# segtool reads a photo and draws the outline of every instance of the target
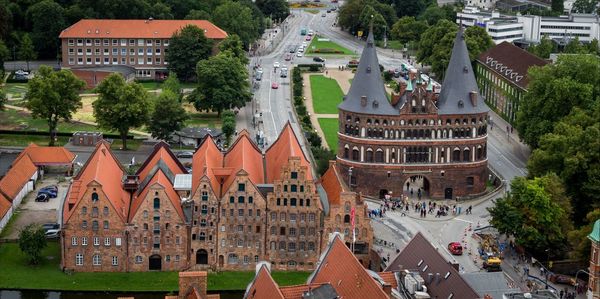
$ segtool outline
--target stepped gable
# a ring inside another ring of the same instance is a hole
[[[471,299],[481,298],[476,291],[462,278],[460,274],[423,235],[419,231],[406,246],[393,260],[385,270],[395,272],[406,270],[418,269],[420,275],[425,279],[428,293],[433,298],[449,298],[452,294],[452,298]],[[430,273],[433,274],[433,281],[427,282]],[[439,272],[439,277],[436,276]]]
[[[162,141],[155,145],[153,151],[150,155],[144,162],[141,166],[136,173],[139,177],[140,182],[144,180],[148,175],[152,175],[153,167],[154,169],[161,160],[163,165],[168,167],[169,171],[174,175],[179,174],[183,174],[187,173],[186,169],[180,162],[170,149],[169,145]]]
[[[131,211],[129,215],[129,221],[131,222],[136,214],[139,208],[143,202],[146,198],[151,187],[157,184],[163,187],[167,196],[171,202],[175,210],[181,219],[185,221],[185,217],[182,208],[180,198],[177,193],[174,189],[171,181],[165,174],[162,169],[160,169],[154,173],[146,185],[144,189],[140,190],[139,194],[133,201]]]
[[[237,173],[241,170],[245,171],[254,185],[265,183],[264,178],[264,172],[263,155],[261,151],[251,139],[248,132],[244,129],[239,133],[236,141],[225,154],[223,166],[227,169],[231,169],[231,174],[224,178],[224,181],[222,190],[225,192],[233,182]]]
[[[308,280],[308,284],[319,283],[330,283],[338,294],[340,298],[358,299],[371,298],[369,299],[389,298],[382,288],[382,285],[373,278],[361,264],[355,256],[343,242],[339,234],[336,234],[318,263],[318,267],[311,275]]]
[[[22,155],[16,159],[8,170],[4,177],[0,181],[0,193],[3,193],[11,203],[14,199],[28,182],[37,170],[37,168],[32,161],[28,155]]]
[[[264,264],[260,264],[259,268],[253,281],[249,285],[247,289],[245,294],[244,299],[285,299],[277,284],[271,276],[266,264],[262,263]]]
[[[25,155],[28,155],[33,163],[36,165],[44,165],[48,166],[53,165],[63,165],[73,163],[76,156],[70,151],[63,147],[51,147],[47,146],[41,147],[31,142],[19,155],[15,160],[21,159],[20,158]]]
[[[338,109],[350,112],[380,115],[397,115],[398,111],[392,106],[388,100],[379,66],[372,30],[370,30],[368,35],[367,42],[363,50],[355,75],[348,93],[345,97],[343,102],[338,105]],[[362,100],[366,96],[366,102]]]
[[[311,180],[312,178],[312,174],[310,164],[306,156],[303,151],[298,139],[293,130],[290,123],[288,121],[280,133],[277,139],[267,150],[265,155],[266,159],[266,182],[271,183],[276,180],[280,179],[282,167],[287,164],[290,157],[300,157],[301,165],[307,167],[306,179]]]
[[[335,163],[330,163],[328,168],[321,178],[320,182],[327,195],[328,203],[336,205],[340,205],[340,201],[341,193],[347,191],[346,186],[343,181],[340,177],[336,167]]]
[[[490,111],[479,92],[478,86],[476,82],[464,36],[463,28],[460,27],[455,38],[451,56],[445,75],[438,102],[438,113],[441,115],[446,115],[459,114],[457,115],[484,113]],[[476,92],[474,101],[471,100],[471,92]]]
[[[222,170],[224,157],[223,154],[217,146],[212,137],[213,136],[207,135],[202,141],[200,145],[194,154],[192,162],[193,171],[192,174],[192,195],[196,192],[203,176],[206,176],[210,180],[213,191],[219,198],[220,186],[219,180],[216,176],[215,171]]]
[[[110,144],[104,140],[98,142],[94,151],[83,167],[74,179],[69,189],[66,201],[65,200],[64,217],[66,223],[71,215],[70,212],[81,199],[85,193],[87,185],[94,180],[102,186],[102,190],[106,195],[121,219],[126,223],[130,201],[130,197],[128,192],[122,188],[122,181],[125,171],[110,149]]]

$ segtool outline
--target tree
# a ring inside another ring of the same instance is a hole
[[[5,108],[5,106],[8,101],[6,94],[3,89],[0,89],[0,111],[3,111]]]
[[[19,232],[19,236],[18,241],[20,250],[26,255],[30,264],[34,265],[38,264],[41,260],[41,253],[43,249],[47,246],[47,242],[45,236],[45,232],[43,228],[38,224],[29,224]]]
[[[82,107],[81,99],[78,92],[85,87],[85,82],[79,79],[69,70],[62,70],[54,72],[49,66],[41,66],[35,77],[28,82],[28,91],[25,96],[26,106],[31,112],[33,117],[46,120],[49,129],[50,137],[49,145],[53,147],[56,137],[56,130],[58,123],[61,119],[65,121],[70,121],[72,114]]]
[[[30,70],[29,66],[29,62],[36,59],[37,58],[37,54],[34,49],[32,41],[29,36],[29,34],[24,34],[21,42],[21,46],[20,46],[18,55],[20,60],[25,60],[27,64],[27,68],[28,72]]]
[[[152,6],[150,10],[151,16],[155,19],[173,19],[174,17],[171,11],[170,7],[169,7],[161,2],[157,2]]]
[[[393,26],[391,30],[391,37],[395,40],[399,40],[403,44],[414,41],[418,41],[419,37],[426,31],[428,27],[426,21],[417,21],[414,17],[406,16],[399,19]]]
[[[600,219],[600,209],[595,209],[586,215],[585,219],[587,223],[579,228],[572,231],[568,233],[568,238],[572,248],[571,254],[571,258],[578,260],[587,260],[591,255],[591,243],[588,235],[592,232],[594,224],[596,220]]]
[[[178,95],[169,90],[163,90],[154,103],[154,108],[148,124],[148,129],[153,138],[169,141],[173,132],[181,130],[185,121],[189,118],[185,110],[181,105],[179,100]]]
[[[456,23],[446,20],[442,20],[434,26],[429,27],[423,34],[419,42],[418,50],[417,55],[417,59],[422,63],[426,64],[431,65],[433,61],[431,59],[434,51],[434,47],[448,34],[451,33],[455,34],[457,29]],[[449,51],[452,49],[450,45]]]
[[[236,123],[235,114],[230,110],[226,110],[221,116],[222,124],[222,130],[225,135],[226,139],[226,144],[229,145],[231,144],[231,138],[233,135],[235,131],[236,127]]]
[[[264,15],[269,17],[274,20],[284,20],[290,13],[288,3],[284,0],[256,0],[256,5],[261,11]]]
[[[585,55],[565,55],[559,57],[555,64],[549,64],[542,67],[534,67],[529,69],[529,77],[528,92],[521,101],[519,110],[517,114],[516,125],[520,138],[534,149],[538,147],[540,137],[552,131],[555,123],[570,113],[574,106],[589,110],[594,104],[599,102],[600,88],[600,61],[593,56]]]
[[[433,2],[429,0],[392,0],[391,2],[393,3],[398,17],[409,16],[413,16],[415,17],[421,14],[425,9],[427,7]]]
[[[218,6],[212,14],[212,22],[230,34],[234,34],[238,35],[246,47],[256,40],[260,35],[260,29],[256,19],[254,19],[251,9],[240,2],[226,2],[223,4]]]
[[[589,14],[594,12],[598,4],[598,0],[576,0],[573,4],[572,8],[572,12]]]
[[[438,21],[443,20],[454,21],[456,18],[456,14],[452,5],[445,5],[442,7],[438,6],[436,2],[426,8],[423,13],[419,15],[418,19],[425,21],[430,25],[435,25]]]
[[[138,127],[146,124],[149,116],[149,110],[150,102],[148,98],[148,94],[140,84],[136,83],[126,83],[123,77],[117,73],[113,73],[104,79],[96,88],[99,95],[98,99],[93,103],[94,113],[94,117],[101,128],[117,131],[121,137],[123,145],[123,150],[127,149],[126,139],[131,127]]]
[[[0,82],[3,82],[4,74],[4,63],[9,57],[10,54],[8,49],[5,44],[1,39],[0,41]]]
[[[567,44],[564,49],[563,53],[576,54],[583,54],[587,53],[587,47],[583,46],[580,42],[578,37],[576,36],[577,37],[571,39]]]
[[[173,35],[170,41],[169,50],[166,54],[166,60],[169,62],[168,67],[170,71],[176,73],[185,81],[190,81],[194,76],[195,67],[198,61],[208,58],[210,55],[213,44],[211,40],[205,37],[203,30],[193,25],[188,25],[175,33]]]
[[[359,18],[363,9],[364,5],[364,0],[348,0],[343,4],[339,10],[338,17],[338,24],[342,30],[346,30],[354,35],[358,30],[360,23]]]
[[[198,86],[190,96],[196,109],[200,111],[205,110],[209,110],[216,111],[219,115],[225,110],[244,107],[246,103],[251,100],[252,96],[248,79],[248,72],[245,66],[236,58],[225,53],[222,53],[205,60],[200,61],[197,66]]]
[[[564,1],[562,0],[552,0],[551,3],[551,7],[553,12],[562,13],[563,13],[564,9]]]
[[[545,176],[528,180],[522,177],[516,177],[511,183],[511,192],[497,201],[495,206],[488,209],[492,218],[490,222],[500,233],[514,236],[517,244],[536,254],[543,254],[546,249],[550,249],[551,254],[558,256],[567,249],[565,245],[567,234],[572,228],[570,220],[571,206],[561,181],[554,173]]]
[[[580,225],[587,213],[600,206],[600,154],[598,150],[600,146],[600,106],[596,104],[592,110],[586,110],[575,107],[571,113],[556,124],[552,132],[542,136],[539,142],[539,148],[535,149],[530,157],[527,167],[530,176],[540,176],[549,173],[555,173],[562,179],[566,186],[568,193],[573,199],[575,225]]]
[[[177,77],[176,73],[172,72],[170,72],[168,77],[163,83],[162,87],[162,91],[169,91],[173,93],[177,96],[179,102],[181,102],[183,95],[181,86],[180,82]]]
[[[8,8],[8,1],[4,0],[0,0],[0,41],[7,38],[12,29],[12,19],[13,17],[11,12]]]
[[[27,11],[27,19],[32,25],[31,37],[36,50],[42,58],[56,58],[58,54],[58,49],[59,43],[57,39],[61,31],[67,27],[65,20],[65,10],[57,3],[51,0],[44,0],[29,7]]]
[[[219,51],[223,52],[229,51],[233,57],[237,58],[243,65],[247,65],[249,62],[241,40],[236,34],[231,34],[224,40],[219,44]]]
[[[205,20],[210,19],[210,13],[207,12],[203,10],[191,10],[185,17],[186,20]]]
[[[556,45],[552,40],[547,37],[547,35],[544,35],[540,41],[540,43],[536,45],[533,45],[528,48],[528,51],[537,56],[544,59],[548,59],[551,53],[556,52]]]

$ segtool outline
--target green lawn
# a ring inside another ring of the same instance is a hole
[[[325,136],[326,141],[330,149],[335,153],[337,153],[338,142],[338,138],[337,134],[338,130],[338,118],[318,118],[319,125]]]
[[[344,95],[339,85],[335,79],[328,78],[321,75],[310,75],[310,81],[313,105],[315,113],[320,114],[337,114],[338,112],[337,105],[342,102]]]
[[[29,113],[8,109],[4,110],[6,111],[0,111],[0,128],[5,129],[17,129],[39,131],[47,132],[48,130],[47,122],[43,119],[33,119]],[[64,122],[60,122],[58,125],[58,131],[63,132],[90,131],[99,131],[95,126],[73,122],[72,123]]]
[[[26,265],[25,257],[15,243],[6,243],[0,244],[0,289],[33,289],[56,290],[105,291],[156,291],[167,292],[176,291],[178,287],[178,272],[143,272],[121,273],[75,273],[69,276],[60,271],[60,248],[58,242],[53,242],[43,251],[44,261],[36,267]],[[246,272],[231,272],[209,273],[208,278],[208,291],[235,290],[244,290],[254,276],[253,270]],[[309,272],[274,272],[273,277],[281,285],[290,285],[306,283]]]
[[[215,113],[203,113],[193,112],[189,114],[190,118],[185,122],[185,126],[202,127],[206,127],[221,128],[222,124],[220,117]]]
[[[305,9],[304,11],[308,13],[315,14],[317,14],[321,11],[317,9]]]
[[[13,97],[22,97],[26,93],[28,89],[27,87],[27,83],[6,83],[4,87],[5,92],[8,94],[12,94]]]
[[[143,89],[150,90],[161,89],[163,84],[163,82],[153,81],[140,81],[136,83],[142,84],[141,85],[145,88]],[[197,85],[197,83],[192,83],[185,82],[180,84],[181,88],[195,88]]]
[[[352,55],[357,54],[352,51],[334,42],[330,41],[319,41],[319,38],[323,38],[317,35],[313,37],[313,38],[307,49],[306,54],[325,54]]]
[[[41,146],[45,146],[49,144],[49,136],[27,135],[18,135],[0,134],[0,146],[15,146],[24,147],[30,144],[30,143],[34,143]],[[58,141],[56,145],[60,146],[64,145],[68,142],[70,137],[63,136],[59,136]]]

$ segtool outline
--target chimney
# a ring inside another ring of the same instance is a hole
[[[428,273],[428,275],[427,284],[431,284],[433,280],[433,273]]]
[[[367,96],[361,96],[361,105],[362,107],[366,107],[367,103]]]
[[[190,290],[190,288],[195,287],[200,294],[202,299],[206,297],[207,283],[207,271],[191,271],[189,272],[179,272],[179,298],[186,298],[186,297]]]
[[[469,94],[469,96],[472,106],[476,107],[477,105],[477,92],[475,91],[471,91]]]
[[[441,281],[440,273],[436,273],[436,282],[438,285]]]

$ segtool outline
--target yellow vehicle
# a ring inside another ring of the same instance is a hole
[[[497,257],[490,257],[486,260],[484,261],[483,266],[487,271],[488,272],[493,272],[502,271],[501,266],[501,259]]]

